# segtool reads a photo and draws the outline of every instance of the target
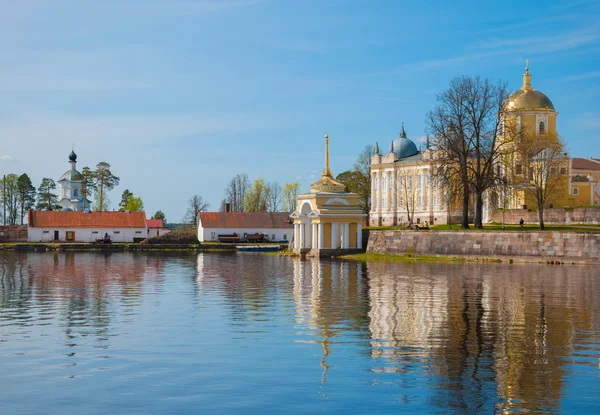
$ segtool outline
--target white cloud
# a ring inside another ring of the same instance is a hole
[[[56,113],[44,113],[22,114],[12,118],[0,119],[0,135],[21,143],[25,142],[33,144],[50,144],[48,140],[70,142],[128,143],[135,140],[147,143],[151,141],[176,138],[194,135],[215,134],[229,134],[262,129],[273,126],[270,120],[247,114],[206,114],[202,113],[190,114],[157,115],[153,114],[127,115],[80,115],[54,112]]]
[[[17,161],[14,158],[8,155],[1,155],[0,158],[0,162],[10,162]]]
[[[591,78],[600,77],[600,71],[591,71],[593,72],[588,72],[575,75],[572,75],[564,78],[564,80],[569,81],[575,81],[587,79]]]

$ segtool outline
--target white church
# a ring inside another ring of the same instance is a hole
[[[82,183],[77,178],[81,173],[76,169],[77,155],[73,150],[69,156],[70,169],[64,173],[58,181],[58,190],[59,204],[63,211],[82,211],[84,204],[84,198],[81,192]],[[85,207],[88,211],[91,207],[92,202],[88,199],[86,199]]]

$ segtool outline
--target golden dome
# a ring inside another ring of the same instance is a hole
[[[345,192],[345,185],[337,181],[330,176],[323,175],[319,180],[311,185],[311,191],[316,192],[322,191],[335,192]]]
[[[538,110],[555,111],[555,108],[552,102],[546,95],[539,91],[534,90],[531,85],[531,74],[529,74],[529,69],[527,66],[526,72],[523,76],[523,84],[521,88],[509,95],[507,99],[508,111],[519,110]]]
[[[526,91],[522,90],[518,90],[512,93],[508,98],[508,110],[510,111],[520,109],[527,109],[555,111],[555,108],[551,100],[543,93],[532,89]]]

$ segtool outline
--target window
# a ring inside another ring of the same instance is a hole
[[[275,241],[276,239],[276,238],[275,234],[272,234],[272,239],[270,240]]]
[[[545,132],[545,124],[542,120],[540,123],[539,121],[539,132],[540,134],[544,134]]]
[[[287,239],[287,234],[283,234],[283,240],[286,241],[287,241],[288,237]]]
[[[215,232],[211,232],[211,239],[214,240],[215,238]]]
[[[114,231],[114,234],[120,234],[120,231]]]
[[[573,188],[573,195],[579,195],[579,189],[577,188]]]
[[[74,194],[73,192],[74,197],[78,197],[78,189],[74,189]]]
[[[561,167],[560,171],[561,175],[566,175],[566,169],[565,167]]]
[[[515,167],[515,173],[518,175],[522,175],[522,166],[521,164],[517,164]]]
[[[98,234],[98,231],[92,231],[92,234]]]
[[[143,232],[139,231],[135,231],[136,234],[140,234]]]
[[[46,230],[42,232],[44,233],[42,234],[47,234],[50,232]]]

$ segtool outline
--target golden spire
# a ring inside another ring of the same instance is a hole
[[[329,158],[329,139],[328,135],[325,135],[325,167],[322,173],[321,179],[315,183],[311,184],[311,192],[315,193],[321,191],[339,192],[343,192],[345,188],[343,184],[334,180],[332,173],[330,169]]]
[[[526,60],[526,64],[525,73],[523,76],[523,84],[521,88],[524,91],[532,90],[533,89],[531,85],[531,74],[529,73],[528,60]]]
[[[325,136],[325,167],[323,171],[323,176],[333,177],[330,169],[329,160],[329,149],[328,151],[329,138],[327,134]]]

